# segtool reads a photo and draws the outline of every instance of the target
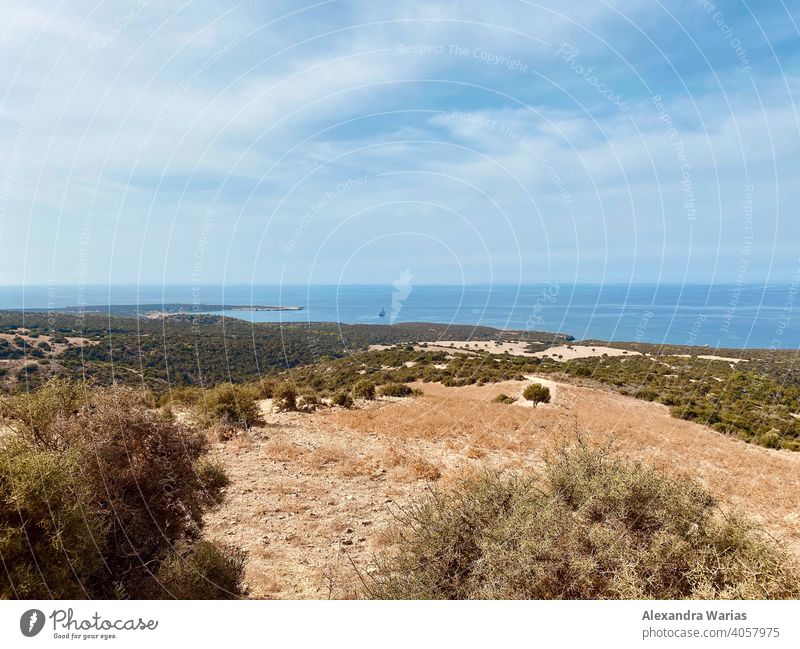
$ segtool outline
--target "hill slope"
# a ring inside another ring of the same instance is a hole
[[[672,418],[667,407],[596,388],[552,382],[552,403],[535,408],[493,403],[492,398],[501,392],[516,397],[529,382],[509,381],[489,385],[448,388],[436,383],[415,384],[425,395],[409,399],[382,399],[355,410],[327,410],[314,413],[271,413],[270,402],[263,402],[267,423],[231,441],[217,443],[212,453],[225,464],[233,482],[221,507],[209,515],[206,533],[210,538],[238,544],[249,552],[246,579],[252,597],[285,598],[348,597],[358,589],[358,579],[351,564],[368,571],[372,555],[388,544],[387,530],[399,506],[425,491],[431,482],[447,483],[484,468],[512,470],[536,466],[549,448],[575,437],[576,430],[584,431],[589,441],[601,443],[611,438],[622,455],[698,480],[720,499],[723,508],[738,507],[800,555],[800,454],[757,447],[695,423]]]

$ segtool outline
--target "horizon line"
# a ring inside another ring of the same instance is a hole
[[[632,282],[618,281],[596,282],[565,280],[543,280],[528,282],[495,282],[491,283],[483,282],[454,283],[442,282],[411,283],[411,287],[494,287],[519,287],[558,284],[581,286],[750,286],[793,285],[797,283],[790,280],[741,282],[735,281],[702,281],[692,282],[670,281],[636,281]],[[0,284],[0,289],[19,288],[63,288],[96,287],[112,288],[117,287],[186,287],[219,288],[271,286],[272,287],[303,287],[316,286],[320,287],[359,286],[392,287],[394,282],[383,283],[367,282],[333,283],[270,283],[266,282],[256,283],[205,284],[170,282],[162,283],[136,283],[121,282],[112,284],[102,283],[62,283]]]

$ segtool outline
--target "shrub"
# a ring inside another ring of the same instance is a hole
[[[76,414],[80,407],[87,403],[88,391],[85,384],[74,382],[60,378],[55,378],[48,381],[36,391],[21,393],[7,399],[0,400],[0,414],[12,430],[37,447],[55,450],[62,447],[63,441],[52,438],[53,424],[58,420]]]
[[[407,397],[412,395],[413,391],[411,387],[402,383],[390,383],[380,387],[380,393],[382,396],[395,397]]]
[[[53,427],[56,435],[79,454],[81,479],[93,493],[93,505],[109,515],[110,523],[104,559],[113,574],[146,573],[144,566],[150,561],[157,560],[163,548],[195,533],[199,527],[204,499],[203,487],[195,471],[195,462],[206,449],[203,438],[178,423],[144,407],[133,390],[124,388],[96,391],[91,398],[91,404],[69,419],[58,420]]]
[[[276,386],[276,382],[271,379],[261,379],[257,385],[263,399],[269,399],[273,398]]]
[[[537,383],[533,383],[525,388],[523,392],[523,397],[527,400],[531,401],[535,404],[542,403],[550,403],[550,392],[549,388]]]
[[[382,599],[792,599],[800,596],[800,581],[795,564],[775,542],[756,532],[741,516],[721,513],[708,493],[692,481],[666,476],[637,463],[627,463],[609,456],[608,452],[581,446],[548,459],[542,474],[505,477],[490,473],[470,480],[452,491],[437,491],[404,512],[406,526],[397,531],[395,551],[378,564],[376,574],[362,578],[367,596]]]
[[[516,399],[504,393],[500,393],[495,397],[491,400],[496,403],[507,404],[515,403]]]
[[[236,424],[246,428],[262,423],[258,402],[260,391],[256,386],[247,386],[223,383],[206,392],[204,404],[206,412],[214,419],[223,423]]]
[[[192,599],[196,600],[219,599],[235,599],[241,596],[245,556],[243,552],[235,548],[221,546],[207,541],[197,541],[183,556],[173,555],[162,564],[158,573],[158,580],[163,590],[176,599]]]
[[[176,544],[187,545],[198,537],[204,507],[208,504],[207,486],[220,485],[221,472],[212,468],[195,469],[205,447],[203,438],[174,420],[148,408],[140,392],[118,387],[87,392],[86,401],[76,412],[66,413],[61,400],[49,398],[55,386],[45,385],[43,394],[26,394],[37,416],[39,434],[30,436],[27,428],[1,437],[3,457],[0,461],[0,561],[0,597],[78,597],[109,598],[123,593],[129,597],[156,597],[153,575],[172,554]],[[52,411],[40,406],[48,398]]]
[[[273,404],[278,412],[292,411],[297,410],[297,392],[293,386],[287,383],[280,383],[275,389],[273,395]]]
[[[303,395],[299,395],[296,400],[296,410],[303,412],[313,412],[322,404],[318,396],[314,394],[305,394]]]
[[[338,392],[333,396],[332,401],[333,405],[339,406],[345,408],[352,408],[354,404],[353,398],[349,394],[345,392]]]
[[[368,380],[363,380],[356,383],[353,388],[353,397],[366,400],[374,400],[376,395],[376,391],[374,383]]]
[[[102,547],[107,525],[101,513],[86,506],[91,500],[90,486],[79,479],[79,458],[74,451],[42,451],[16,436],[0,437],[0,563],[0,599],[45,599],[53,597],[85,598],[89,579],[101,566],[101,557],[97,550],[97,543]]]
[[[185,406],[193,406],[202,401],[203,393],[201,389],[193,387],[177,387],[171,389],[162,396],[159,402],[160,406],[180,405]]]
[[[224,468],[221,463],[203,457],[196,462],[195,469],[202,486],[212,497],[216,498],[222,489],[226,487],[230,484],[230,480]]]

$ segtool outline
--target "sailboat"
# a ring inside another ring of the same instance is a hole
[[[379,317],[385,317],[386,313],[384,308],[382,308],[379,314]]]

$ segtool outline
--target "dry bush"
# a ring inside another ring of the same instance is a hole
[[[202,401],[203,393],[201,388],[186,386],[172,388],[160,398],[159,406],[173,406],[177,405],[184,406],[194,406]]]
[[[312,412],[316,410],[324,404],[316,395],[310,394],[297,396],[294,408],[286,406],[286,402],[284,401],[282,406],[278,407],[280,411],[296,409],[301,412]]]
[[[217,461],[211,460],[206,457],[201,457],[196,463],[195,468],[198,478],[202,486],[213,500],[217,500],[220,496],[222,489],[226,488],[230,483],[230,479],[221,463]]]
[[[332,398],[332,403],[333,405],[348,409],[352,408],[354,405],[354,400],[348,393],[344,392],[337,392]]]
[[[200,524],[203,505],[203,486],[195,470],[195,463],[205,450],[204,440],[196,433],[143,407],[134,391],[123,387],[93,392],[91,403],[69,419],[59,419],[53,424],[54,434],[80,455],[80,480],[92,490],[94,507],[108,513],[111,522],[103,558],[113,574],[146,573],[145,565],[158,558],[163,549],[188,536],[195,534]]]
[[[63,447],[63,440],[54,439],[51,434],[53,424],[56,420],[70,417],[86,404],[89,392],[85,384],[69,381],[68,379],[54,378],[45,383],[39,390],[19,394],[0,400],[0,416],[5,424],[18,435],[39,447],[55,450]]]
[[[592,449],[580,445],[548,459],[541,474],[504,477],[486,473],[453,489],[438,491],[402,513],[405,524],[396,531],[394,551],[380,563],[374,576],[362,576],[367,597],[384,599],[784,599],[800,597],[800,580],[795,563],[783,549],[752,527],[740,516],[721,513],[709,493],[688,479],[670,477],[636,463],[628,463],[611,457],[607,449]]]
[[[366,475],[371,475],[380,469],[380,464],[376,458],[372,456],[366,455],[364,456],[350,456],[341,461],[338,466],[338,473],[344,477],[349,478]]]
[[[273,398],[275,390],[277,383],[274,379],[260,379],[256,385],[260,392],[260,397],[263,399],[269,399]]]
[[[170,558],[176,544],[190,545],[197,537],[208,500],[206,479],[217,485],[225,479],[220,469],[196,471],[197,464],[205,449],[205,438],[151,408],[139,392],[119,387],[86,391],[86,402],[71,413],[48,395],[67,389],[62,385],[45,385],[45,395],[30,395],[34,407],[49,398],[54,413],[41,409],[37,434],[13,433],[2,437],[0,465],[0,555],[7,569],[0,571],[0,593],[8,596],[77,597],[152,597],[164,595],[153,578],[161,564]]]
[[[421,457],[417,456],[409,459],[406,465],[409,474],[414,478],[419,480],[434,481],[438,480],[441,476],[441,472],[437,466]]]
[[[205,541],[198,541],[184,553],[175,553],[160,565],[157,577],[161,587],[173,598],[190,600],[236,599],[242,596],[245,554],[237,548],[222,546]]]
[[[393,444],[385,448],[381,459],[381,463],[388,468],[398,469],[407,477],[412,480],[424,480],[433,481],[437,480],[441,477],[441,473],[437,466],[418,455],[414,455],[397,449]]]
[[[466,457],[473,459],[480,459],[485,457],[486,453],[483,449],[472,446],[468,446],[465,452]]]
[[[273,395],[273,404],[278,412],[294,411],[297,410],[297,391],[293,386],[287,383],[281,383],[274,388]]]
[[[237,437],[242,430],[230,424],[218,423],[204,429],[204,435],[209,442],[218,443],[227,442]]]
[[[382,458],[382,463],[389,468],[394,468],[406,462],[406,456],[393,445],[385,447]]]

